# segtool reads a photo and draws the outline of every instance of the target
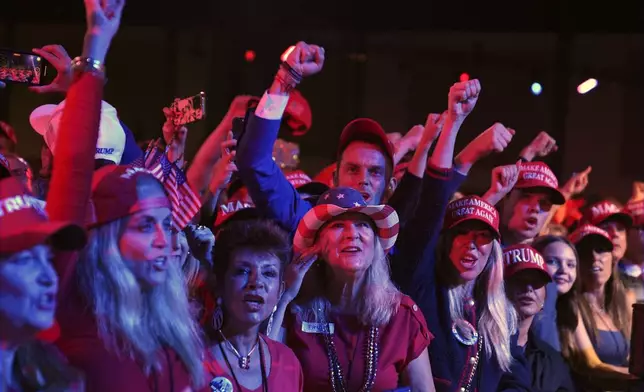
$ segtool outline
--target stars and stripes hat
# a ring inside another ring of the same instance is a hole
[[[372,219],[376,228],[375,232],[381,245],[386,253],[394,246],[399,232],[399,219],[395,209],[387,205],[367,205],[360,193],[352,188],[344,187],[337,187],[329,190],[320,196],[317,205],[307,212],[298,225],[293,242],[295,252],[300,253],[314,244],[317,232],[326,223],[335,217],[345,213],[352,212],[363,214]]]
[[[92,216],[87,227],[92,228],[124,217],[146,209],[165,207],[171,209],[171,203],[166,195],[152,198],[141,199],[137,190],[137,184],[142,177],[148,177],[154,180],[158,181],[151,171],[146,168],[117,165],[107,165],[95,171],[92,181],[92,194],[91,198]]]

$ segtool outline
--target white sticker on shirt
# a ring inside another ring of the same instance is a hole
[[[302,331],[306,333],[321,334],[327,333],[334,334],[334,323],[316,323],[302,322]]]

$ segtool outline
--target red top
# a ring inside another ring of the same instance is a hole
[[[386,326],[379,328],[379,356],[374,391],[384,391],[397,388],[400,375],[411,361],[417,358],[430,343],[434,336],[428,330],[423,314],[410,297],[404,295],[399,309]],[[322,335],[302,332],[302,323],[299,317],[291,313],[287,313],[284,324],[286,328],[286,342],[298,358],[306,375],[304,389],[308,392],[326,392],[330,391],[329,364],[326,346]],[[361,325],[354,316],[332,316],[331,321],[334,325],[333,339],[348,391],[353,392],[360,390],[364,383],[366,346],[368,338],[368,329]]]
[[[270,355],[270,367],[265,370],[268,372],[268,391],[293,392],[303,392],[303,377],[301,365],[292,350],[285,345],[270,339],[262,335],[263,341],[267,344]],[[207,354],[207,359],[204,364],[207,384],[217,377],[224,377],[230,381],[233,386],[233,390],[237,392],[237,387],[234,380],[225,364],[223,366],[215,359],[211,355]],[[263,392],[263,386],[261,385],[255,389],[249,389],[242,386],[241,392]],[[207,385],[199,391],[202,392],[211,392],[211,387]]]
[[[136,362],[127,358],[118,358],[107,350],[98,335],[93,312],[81,295],[74,276],[75,266],[78,259],[78,252],[57,252],[54,263],[59,279],[58,306],[56,316],[60,329],[60,337],[56,343],[72,365],[85,373],[87,391],[114,392],[169,391],[182,392],[190,385],[189,376],[176,354],[169,349],[159,355],[163,371],[147,377]],[[98,135],[104,82],[102,78],[91,74],[83,74],[71,86],[67,95],[67,104],[60,123],[60,131],[54,154],[54,170],[46,207],[51,219],[71,221],[85,227],[93,173],[95,148]]]

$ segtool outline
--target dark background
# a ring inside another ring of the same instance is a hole
[[[514,162],[519,151],[542,129],[556,137],[561,149],[547,160],[564,183],[571,173],[593,165],[590,190],[629,198],[633,179],[644,180],[644,3],[635,1],[589,2],[572,1],[476,2],[398,1],[379,4],[365,1],[283,2],[191,0],[175,1],[130,0],[126,6],[121,29],[107,58],[108,76],[105,99],[117,108],[120,116],[140,140],[159,136],[163,117],[160,109],[176,98],[207,91],[208,120],[190,127],[188,157],[193,154],[226,111],[233,96],[242,93],[258,95],[270,84],[283,49],[300,40],[325,46],[327,57],[324,72],[301,83],[301,90],[313,109],[313,129],[299,140],[303,169],[312,174],[332,161],[341,128],[354,117],[367,116],[380,121],[388,132],[403,132],[424,120],[429,111],[439,112],[445,109],[448,90],[463,71],[481,80],[483,92],[477,108],[465,124],[458,141],[459,148],[497,120],[518,131],[507,152],[487,159],[474,169],[465,187],[481,192],[489,183],[489,169],[496,165]],[[73,58],[80,52],[84,30],[84,11],[81,0],[42,1],[4,0],[0,14],[0,46],[23,50],[54,43],[63,44]],[[18,85],[0,92],[0,119],[9,121],[19,134],[19,153],[37,163],[41,139],[28,125],[29,112],[41,104],[59,102],[63,97],[34,95]],[[597,78],[600,86],[586,95],[577,95],[576,86],[589,77]],[[544,89],[540,96],[531,95],[530,84],[538,80]],[[244,60],[244,51],[254,49],[257,58],[250,64]]]

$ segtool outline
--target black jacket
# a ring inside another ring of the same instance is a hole
[[[530,330],[528,337],[528,341],[525,348],[525,356],[528,362],[531,373],[533,391],[538,392],[570,392],[575,391],[571,376],[570,369],[561,354],[542,341]]]

